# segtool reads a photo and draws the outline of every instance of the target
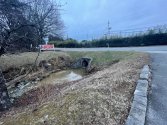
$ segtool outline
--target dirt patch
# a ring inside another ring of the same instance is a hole
[[[126,118],[128,114],[133,93],[135,89],[137,78],[138,80],[140,70],[144,64],[148,64],[149,58],[147,54],[138,54],[137,56],[127,59],[121,61],[103,70],[91,75],[86,78],[79,81],[68,83],[64,83],[47,90],[48,86],[42,88],[42,90],[38,88],[32,91],[27,95],[24,95],[21,100],[26,100],[29,98],[34,98],[36,103],[34,104],[33,100],[31,100],[32,104],[27,103],[27,106],[24,107],[14,108],[4,114],[0,119],[3,125],[23,124],[32,124],[37,125],[42,124],[72,125],[76,124],[97,125],[105,124],[106,125],[123,125]],[[40,101],[40,99],[42,95],[45,97]],[[29,95],[32,93],[36,93],[31,96]]]

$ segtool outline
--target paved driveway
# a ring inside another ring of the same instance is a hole
[[[159,53],[157,54],[151,54],[152,62],[152,71],[153,75],[152,84],[152,89],[150,95],[149,93],[148,107],[146,121],[146,125],[167,125],[167,54],[163,53]]]

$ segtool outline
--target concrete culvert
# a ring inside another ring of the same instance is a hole
[[[81,58],[77,60],[72,64],[72,68],[82,68],[83,67],[84,68],[88,68],[91,64],[92,59],[90,58],[85,57]]]
[[[82,62],[82,67],[86,68],[87,66],[88,68],[88,63],[89,65],[88,61],[84,60]]]

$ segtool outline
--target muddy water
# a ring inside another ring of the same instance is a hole
[[[10,97],[19,97],[23,94],[30,90],[36,86],[36,87],[41,85],[50,84],[61,84],[65,82],[69,82],[79,80],[83,78],[84,75],[85,77],[86,73],[84,69],[71,69],[69,70],[65,70],[57,72],[52,74],[48,77],[40,81],[36,84],[32,84],[31,82],[27,83],[26,85],[22,84],[18,87],[14,88],[11,88],[9,92]]]
[[[83,78],[84,75],[85,77],[86,73],[84,69],[71,69],[69,70],[65,70],[55,73],[51,74],[50,76],[46,78],[41,81],[40,82],[41,85],[48,84],[54,84],[68,82],[79,80]]]

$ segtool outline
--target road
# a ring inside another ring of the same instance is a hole
[[[118,47],[102,48],[57,48],[54,50],[69,51],[135,51],[142,52],[157,53],[167,53],[167,46],[150,46],[148,47]]]
[[[167,54],[163,53],[156,53],[152,54],[151,53],[152,65],[152,80],[151,84],[152,84],[151,92],[148,97],[149,97],[148,101],[148,105],[146,119],[146,125],[167,125]]]

